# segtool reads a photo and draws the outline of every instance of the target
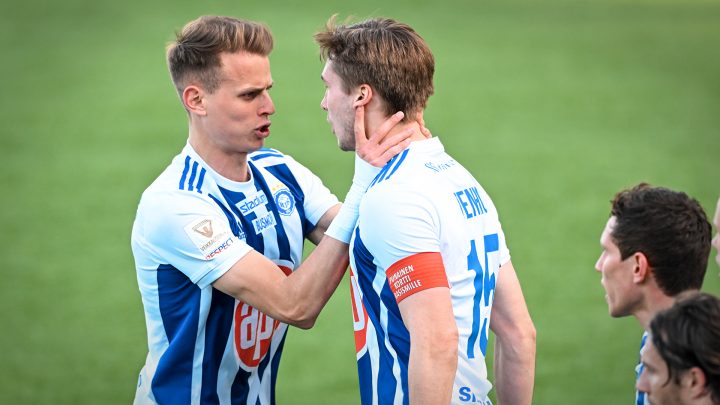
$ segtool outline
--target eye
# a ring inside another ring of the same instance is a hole
[[[241,98],[247,100],[251,100],[258,96],[258,92],[254,91],[251,92],[243,93],[242,93],[238,96]]]

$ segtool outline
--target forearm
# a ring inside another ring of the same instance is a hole
[[[494,373],[497,399],[500,405],[523,405],[532,403],[534,383],[536,344],[534,329],[523,332],[519,332],[515,335],[504,339],[496,336],[494,364]]]
[[[426,405],[449,404],[451,399],[454,379],[457,367],[457,341],[453,347],[447,347],[421,348],[413,342],[411,346],[408,375],[408,384],[410,404],[415,405]]]
[[[410,335],[410,355],[408,369],[408,386],[410,403],[414,405],[421,404],[450,404],[454,379],[456,374],[458,358],[458,331],[453,314],[450,293],[448,288],[430,288],[405,298],[398,304],[406,326]]]
[[[348,245],[330,237],[325,236],[313,251],[292,275],[282,282],[283,295],[288,307],[288,323],[303,328],[309,328],[313,326],[318,315],[333,293],[342,279],[348,266]]]

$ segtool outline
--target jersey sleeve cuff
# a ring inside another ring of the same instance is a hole
[[[232,254],[227,256],[224,260],[218,263],[213,267],[208,269],[208,271],[199,278],[195,283],[201,288],[206,288],[227,272],[230,268],[252,250],[251,246],[246,245],[241,248],[235,250]]]

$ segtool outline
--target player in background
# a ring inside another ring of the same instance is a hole
[[[638,391],[647,392],[647,399],[654,405],[720,405],[720,299],[705,293],[690,293],[681,295],[672,307],[656,314],[649,324],[649,335],[647,343],[641,353],[643,370],[637,384]]]
[[[485,361],[489,329],[496,334],[494,367],[498,402],[506,404],[531,404],[534,383],[535,331],[509,253],[495,207],[485,191],[465,168],[446,153],[439,138],[425,139],[414,119],[420,117],[433,90],[434,58],[425,41],[409,26],[390,19],[378,18],[351,25],[337,25],[332,17],[325,30],[314,35],[326,63],[321,75],[326,88],[321,104],[343,151],[357,149],[352,130],[374,129],[399,107],[407,116],[394,130],[413,129],[412,144],[387,164],[371,184],[361,204],[358,222],[351,244],[351,279],[356,346],[362,404],[406,404],[489,403],[488,394],[490,390]],[[485,152],[478,141],[477,154]]]
[[[617,193],[612,203],[611,214],[601,235],[600,242],[602,250],[594,268],[601,273],[601,283],[606,292],[606,299],[611,317],[635,316],[645,332],[647,331],[650,320],[659,311],[669,308],[680,293],[701,288],[706,270],[710,248],[711,226],[701,205],[684,193],[660,187],[652,187],[644,183]],[[647,404],[644,392],[638,391],[636,395],[636,405]],[[640,375],[643,367],[641,362],[636,368],[636,380]],[[641,338],[641,351],[647,341],[647,332]]]
[[[269,91],[273,85],[268,57],[274,44],[269,30],[263,24],[226,17],[203,17],[188,23],[168,48],[167,57],[172,80],[188,115],[189,135],[187,144],[167,168],[143,193],[132,232],[132,246],[147,325],[149,352],[139,377],[135,404],[275,404],[274,387],[288,323],[309,329],[345,272],[348,262],[348,242],[356,221],[358,200],[379,169],[367,164],[355,172],[354,183],[342,208],[320,179],[289,156],[272,149],[261,149],[270,133],[270,117],[275,111]],[[380,166],[408,144],[406,132],[385,141],[384,134],[403,114],[397,114],[369,140],[364,133],[355,141],[361,144],[358,154]],[[318,246],[301,265],[305,237]]]

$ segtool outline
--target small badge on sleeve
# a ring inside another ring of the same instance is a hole
[[[186,233],[194,244],[200,251],[204,255],[206,260],[211,260],[225,251],[234,243],[234,239],[227,223],[219,219],[210,217],[201,217],[191,222],[184,227]]]

